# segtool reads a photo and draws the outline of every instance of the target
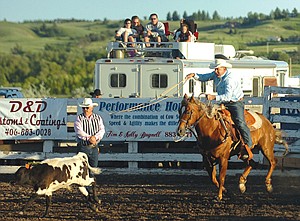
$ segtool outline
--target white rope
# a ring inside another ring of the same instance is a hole
[[[111,114],[121,113],[126,112],[130,112],[144,108],[145,108],[149,106],[153,105],[162,101],[168,98],[169,97],[165,97],[161,99],[154,102],[152,102],[146,105],[140,104],[135,106],[121,111],[110,113]]]
[[[168,94],[173,89],[179,85],[182,84],[182,86],[178,89],[180,90],[183,86],[186,83],[187,79],[183,79],[183,80],[178,83],[177,83],[160,94],[160,96],[156,98],[149,101],[149,104],[145,105],[144,104],[140,104],[130,108],[120,111],[109,113],[110,115],[114,114],[119,113],[129,112],[141,109],[163,101],[169,97],[165,95]]]
[[[171,87],[160,94],[160,97],[165,96],[164,93],[167,94],[174,88],[181,84],[182,83],[183,83],[182,86],[186,83],[187,79],[183,79],[183,80],[176,84]]]

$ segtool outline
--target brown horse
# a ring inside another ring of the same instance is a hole
[[[218,200],[222,200],[222,193],[227,191],[224,186],[226,173],[230,156],[239,154],[240,150],[241,142],[239,142],[239,136],[234,136],[235,131],[232,126],[230,121],[216,109],[201,102],[193,97],[189,98],[186,95],[182,102],[181,108],[185,108],[184,112],[180,116],[180,120],[177,132],[178,136],[184,136],[189,128],[190,129],[195,128],[196,134],[193,134],[196,136],[203,158],[203,162],[212,181],[217,187],[219,189],[218,196]],[[251,131],[251,135],[253,143],[252,149],[255,147],[262,151],[263,154],[269,162],[270,166],[265,181],[266,188],[268,192],[272,192],[271,176],[276,165],[276,161],[274,157],[274,142],[284,144],[287,152],[287,144],[280,138],[280,133],[275,130],[270,122],[262,115],[257,113],[261,120],[261,124],[260,128]],[[252,168],[251,164],[255,162],[251,160],[247,165],[239,180],[239,188],[243,194],[246,190],[246,185],[247,178]],[[216,169],[216,164],[219,163],[220,170],[219,181],[217,180]]]

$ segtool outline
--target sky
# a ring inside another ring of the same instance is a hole
[[[177,11],[181,17],[185,10],[189,16],[195,12],[204,10],[212,15],[215,10],[222,17],[243,17],[247,16],[248,12],[254,12],[268,14],[277,7],[280,9],[287,9],[291,12],[295,7],[300,13],[300,0],[225,0],[153,0],[149,1],[143,0],[0,0],[0,21],[4,20],[15,22],[21,22],[25,20],[53,20],[58,18],[65,19],[73,19],[96,20],[94,19],[123,20],[129,18],[133,15],[137,15],[142,18],[147,17],[152,13],[157,13],[161,21],[166,19],[167,13]]]

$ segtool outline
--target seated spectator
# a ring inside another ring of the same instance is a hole
[[[186,24],[188,27],[189,32],[192,34],[191,38],[191,42],[195,42],[196,40],[196,36],[195,38],[194,33],[196,30],[195,28],[196,26],[193,20],[181,19],[180,22],[180,28],[176,30],[174,35],[174,39],[176,42],[176,36],[178,36],[178,35],[181,31],[183,24]]]
[[[168,40],[165,34],[165,28],[163,23],[159,21],[158,20],[158,15],[154,13],[150,15],[150,22],[145,26],[144,37],[145,42],[164,42],[168,41]],[[151,46],[149,45],[151,44],[146,44],[147,47]]]
[[[193,34],[190,32],[187,24],[182,24],[181,29],[181,30],[176,32],[175,37],[175,41],[178,42],[192,42],[192,38]]]
[[[180,19],[180,27],[176,30],[174,32],[174,41],[175,39],[175,38],[178,32],[180,32],[183,24],[185,20],[184,19]]]
[[[137,31],[137,35],[136,40],[138,42],[142,42],[143,34],[145,29],[143,25],[140,22],[140,20],[138,16],[132,16],[131,20],[132,22],[132,28],[136,30]]]
[[[131,21],[128,17],[124,22],[124,27],[121,28],[117,31],[115,36],[117,40],[120,40],[124,42],[136,42],[137,32],[136,30],[131,28]]]

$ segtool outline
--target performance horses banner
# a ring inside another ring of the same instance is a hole
[[[130,98],[126,99],[122,98],[120,99],[114,98],[116,99],[94,99],[93,101],[98,103],[100,105],[94,108],[94,112],[100,114],[102,117],[105,125],[106,133],[103,139],[105,141],[174,141],[176,138],[176,130],[178,125],[179,115],[178,111],[180,107],[181,99],[177,98],[148,99]],[[191,132],[188,137],[192,136]]]

